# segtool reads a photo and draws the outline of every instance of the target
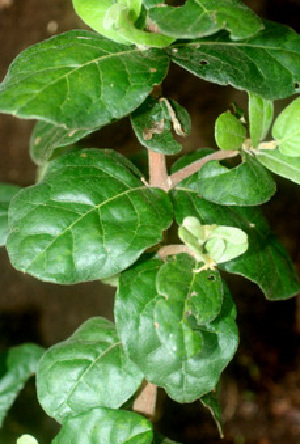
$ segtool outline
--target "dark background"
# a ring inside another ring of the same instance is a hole
[[[294,444],[300,441],[300,378],[297,364],[297,335],[299,331],[299,305],[296,299],[280,302],[267,302],[258,288],[253,284],[238,277],[230,277],[229,284],[238,307],[238,322],[240,333],[240,346],[235,358],[225,371],[222,380],[222,401],[225,426],[225,444]],[[80,324],[90,317],[100,315],[112,319],[113,297],[114,291],[98,282],[67,286],[44,283],[14,270],[9,263],[5,249],[0,249],[0,350],[24,342],[37,342],[44,346],[49,346],[68,337]],[[9,64],[20,51],[56,33],[84,26],[73,10],[71,0],[0,0],[0,81],[4,77]],[[218,115],[228,109],[233,99],[242,108],[247,109],[246,94],[228,87],[212,85],[194,77],[178,67],[172,66],[169,76],[163,85],[163,94],[179,101],[191,113],[193,129],[191,135],[184,141],[184,151],[191,151],[200,147],[215,146],[213,134],[214,122]],[[16,119],[10,116],[0,115],[0,181],[27,186],[34,182],[36,171],[28,153],[29,139],[34,122]],[[220,443],[215,425],[209,414],[197,403],[182,406],[164,398],[161,404],[162,419],[158,425],[162,431],[183,444]],[[25,387],[6,420],[0,435],[0,444],[13,444],[22,433],[30,433],[36,436],[41,444],[49,444],[57,431],[57,425],[42,412],[36,400],[34,383],[32,379]],[[263,205],[263,210],[299,270],[300,262],[298,230],[299,190],[291,181],[277,179],[278,191],[270,203]],[[117,123],[104,128],[88,139],[89,146],[115,148],[126,154],[135,152],[139,147],[126,118]],[[296,0],[248,0],[247,4],[261,16],[291,26],[299,32],[299,20],[300,2]],[[289,101],[276,101],[277,114]]]

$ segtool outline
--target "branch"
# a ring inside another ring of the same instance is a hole
[[[157,253],[162,260],[164,260],[167,256],[172,255],[176,255],[182,253],[188,254],[194,257],[195,257],[194,253],[193,252],[188,246],[181,244],[176,244],[174,245],[167,245],[160,248]]]
[[[222,151],[217,151],[198,160],[185,167],[174,173],[169,177],[169,183],[170,181],[169,189],[173,188],[180,182],[184,179],[189,177],[193,174],[197,172],[203,165],[212,160],[221,160],[223,159],[237,156],[240,153],[237,151],[228,151],[220,150]]]
[[[154,417],[156,408],[157,386],[145,380],[140,392],[136,398],[133,405],[133,410],[151,419]]]
[[[150,187],[156,187],[160,188],[165,191],[168,191],[170,188],[170,184],[169,179],[166,168],[166,162],[165,155],[160,153],[152,152],[154,151],[148,150],[149,162],[149,183]]]

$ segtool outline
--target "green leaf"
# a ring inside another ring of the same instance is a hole
[[[77,13],[90,27],[108,38],[120,43],[129,44],[133,43],[137,45],[162,47],[167,46],[174,41],[174,39],[160,33],[150,33],[135,27],[135,23],[140,15],[141,9],[141,0],[122,0],[115,3],[111,0],[73,0],[74,7]]]
[[[39,364],[37,374],[37,387],[39,401],[46,412],[60,422],[71,416],[83,413],[97,407],[107,407],[117,409],[129,399],[135,392],[143,379],[143,375],[132,361],[125,354],[116,332],[114,325],[108,320],[98,317],[88,319],[68,340],[55,345],[46,351]]]
[[[237,333],[235,321],[235,309],[227,289],[224,287],[224,300],[220,311],[213,321],[202,325],[197,322],[196,316],[200,315],[200,305],[204,306],[206,319],[213,318],[220,307],[220,293],[216,302],[213,298],[216,294],[213,289],[210,294],[200,290],[204,279],[216,274],[202,274],[193,272],[195,261],[186,255],[179,255],[165,265],[159,260],[147,261],[121,274],[115,307],[115,315],[118,332],[130,356],[144,373],[149,381],[163,387],[172,398],[179,402],[191,402],[214,388],[222,371],[234,354],[237,344]],[[192,287],[196,287],[195,298],[192,305],[189,298]],[[216,277],[216,282],[210,281],[213,287],[219,281]],[[195,280],[195,285],[190,278],[192,275]],[[199,289],[199,300],[196,294]],[[166,276],[169,270],[171,275]],[[178,266],[179,272],[175,273]],[[208,289],[209,283],[204,288]]]
[[[6,245],[9,230],[8,225],[8,210],[9,204],[14,195],[20,191],[21,187],[14,185],[4,183],[0,183],[0,246]]]
[[[276,185],[271,175],[256,159],[249,155],[245,155],[245,160],[238,166],[230,169],[223,166],[217,161],[210,161],[203,165],[199,171],[188,178],[183,180],[177,185],[177,189],[189,189],[198,193],[206,199],[219,204],[224,205],[252,206],[261,204],[269,200],[276,190]],[[182,166],[185,159],[188,163],[190,159],[188,156],[180,161]],[[197,152],[202,156],[201,150]]]
[[[173,137],[172,129],[179,135],[184,136],[189,134],[191,125],[190,118],[186,110],[176,102],[171,100],[169,101],[163,98],[157,101],[150,96],[131,116],[131,123],[137,137],[142,145],[153,151],[162,153],[168,155],[176,154],[182,150],[182,146]]]
[[[214,419],[218,429],[220,436],[220,438],[224,438],[222,421],[220,407],[218,400],[215,394],[211,392],[207,394],[200,398],[200,402],[206,407],[209,409]]]
[[[35,344],[28,343],[13,347],[8,352],[6,366],[6,372],[0,381],[0,425],[2,425],[6,414],[20,391],[24,386],[26,382],[36,371],[38,362],[43,353],[43,348]]]
[[[266,100],[250,92],[249,93],[249,118],[250,132],[250,136],[252,140],[252,147],[256,148],[261,140],[264,140],[270,128],[273,118],[273,102],[269,100]]]
[[[86,131],[101,127],[114,119],[118,119],[130,113],[141,104],[151,91],[154,84],[160,83],[166,74],[168,67],[168,58],[161,50],[155,49],[144,50],[115,43],[89,31],[78,31],[74,30],[51,38],[24,51],[14,60],[3,82],[0,86],[0,111],[24,118],[36,118],[44,120],[71,130],[81,130]]]
[[[52,442],[52,444],[89,444],[93,443],[102,444],[151,444],[152,440],[152,428],[150,423],[146,418],[129,411],[112,410],[105,408],[97,408],[71,418],[64,422],[63,426],[59,433]]]
[[[240,148],[246,137],[246,129],[242,124],[240,120],[235,117],[230,113],[222,113],[217,119],[215,123],[215,136],[216,142],[219,148],[223,150],[235,150]]]
[[[8,250],[11,261],[14,267],[45,281],[61,283],[73,283],[105,278],[116,274],[130,265],[148,248],[161,240],[162,232],[168,228],[172,221],[173,215],[170,201],[166,193],[159,189],[146,187],[140,178],[135,175],[135,167],[121,155],[111,150],[87,149],[55,159],[47,170],[44,180],[38,184],[23,190],[16,196],[10,208],[10,225],[11,231],[8,241]]]
[[[91,133],[91,131],[77,130],[71,130],[43,121],[38,121],[35,126],[30,141],[30,155],[32,160],[38,165],[43,165],[61,152],[63,147],[67,147],[82,139],[87,135]]]
[[[152,444],[180,444],[180,443],[176,441],[176,442],[158,434],[154,432],[154,436],[153,439]]]
[[[287,106],[277,118],[273,126],[272,131],[272,135],[276,140],[280,151],[283,155],[287,156],[296,157],[300,157],[300,97],[298,97],[288,106]]]
[[[168,49],[173,61],[198,76],[211,82],[223,85],[229,84],[238,89],[244,89],[269,100],[291,96],[296,90],[296,85],[300,80],[300,38],[295,31],[285,26],[270,22],[264,22],[266,28],[254,36],[238,42],[230,40],[226,32],[220,32],[215,35],[192,42],[179,44]]]
[[[214,320],[220,311],[223,300],[223,289],[221,279],[219,273],[209,270],[198,272],[194,270],[196,264],[194,259],[186,255],[178,255],[176,259],[162,265],[157,275],[156,282],[157,292],[166,298],[166,303],[172,310],[177,302],[183,301],[185,305],[184,309],[191,313],[197,320],[197,324],[205,324]],[[162,322],[161,328],[157,328],[159,337],[164,327]],[[170,323],[166,315],[165,323]]]
[[[159,28],[165,34],[178,38],[194,38],[212,34],[221,29],[226,29],[230,31],[233,39],[240,39],[248,37],[254,34],[264,27],[261,21],[253,12],[244,5],[235,0],[216,0],[212,3],[211,0],[187,0],[185,4],[181,7],[161,6],[150,9],[149,14],[150,18]]]
[[[278,175],[289,179],[295,182],[300,185],[300,158],[295,158],[290,156],[286,156],[281,153],[278,149],[274,150],[269,149],[265,150],[261,149],[256,151],[255,154],[259,162],[263,164],[267,168]]]
[[[296,274],[290,259],[285,250],[271,231],[267,223],[258,208],[244,207],[226,207],[215,204],[199,197],[197,193],[185,190],[187,191],[174,191],[174,201],[176,216],[178,224],[182,224],[183,219],[187,216],[195,216],[204,224],[212,224],[225,225],[239,228],[248,234],[249,248],[244,254],[226,263],[220,264],[220,268],[232,273],[241,275],[256,283],[262,290],[265,294],[267,299],[274,300],[287,299],[297,294],[299,287]]]

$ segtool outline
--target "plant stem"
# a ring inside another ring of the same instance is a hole
[[[165,191],[168,191],[170,187],[169,183],[169,179],[166,168],[166,160],[164,154],[154,152],[149,150],[149,185],[152,187],[156,187],[160,188]]]
[[[194,257],[194,253],[193,252],[188,246],[181,244],[177,244],[173,245],[167,245],[160,248],[157,253],[161,259],[165,259],[167,256],[172,255],[176,255],[182,253],[188,254]]]
[[[175,187],[179,182],[197,172],[203,165],[212,160],[221,160],[223,159],[237,156],[240,153],[237,151],[224,151],[220,150],[215,152],[196,161],[174,173],[169,177],[169,189]]]
[[[140,392],[134,401],[133,410],[151,419],[154,417],[156,408],[157,390],[157,386],[147,381],[146,381]]]

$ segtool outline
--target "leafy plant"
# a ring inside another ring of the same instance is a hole
[[[76,443],[131,444],[172,443],[169,439],[156,435],[150,422],[155,410],[156,386],[162,387],[177,402],[190,402],[198,399],[210,409],[222,434],[219,407],[214,392],[222,372],[235,353],[238,343],[235,306],[221,271],[239,274],[256,283],[270,300],[288,299],[298,292],[298,283],[291,261],[261,214],[259,206],[270,199],[277,189],[270,171],[300,184],[300,98],[295,98],[273,122],[273,101],[295,95],[300,81],[300,37],[286,26],[262,20],[238,0],[214,1],[188,1],[181,7],[166,6],[156,1],[73,0],[75,10],[94,31],[71,31],[55,36],[24,51],[14,60],[0,88],[0,110],[18,117],[38,119],[30,143],[30,153],[39,170],[37,184],[23,189],[7,184],[0,185],[0,241],[6,247],[13,267],[42,280],[63,285],[99,279],[116,286],[115,324],[99,317],[89,319],[68,339],[45,351],[30,343],[8,351],[7,371],[0,383],[5,395],[1,409],[2,418],[29,376],[36,372],[38,399],[45,411],[63,425],[53,444]],[[189,133],[191,124],[187,111],[177,102],[161,95],[159,86],[166,76],[170,62],[174,62],[201,78],[222,85],[230,84],[249,93],[249,126],[241,113],[223,112],[215,122],[215,135],[218,150],[207,148],[183,155],[166,171],[166,157],[182,151],[180,139]],[[107,124],[130,114],[132,128],[148,154],[149,177],[145,178],[130,160],[110,149],[83,149],[76,142]],[[179,243],[171,244],[167,238],[170,225],[177,227]],[[24,434],[17,443],[36,443],[35,438]],[[151,390],[150,401],[142,402],[144,390]],[[267,138],[271,127],[272,140]]]

